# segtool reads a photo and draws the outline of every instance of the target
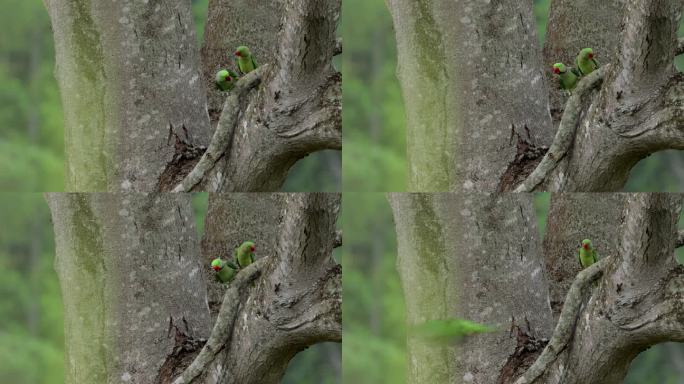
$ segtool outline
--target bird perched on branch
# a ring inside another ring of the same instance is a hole
[[[584,239],[581,244],[581,247],[579,248],[578,259],[582,267],[586,268],[590,266],[598,261],[598,255],[596,251],[592,246],[592,242],[588,239]]]
[[[237,58],[237,63],[239,71],[244,75],[256,69],[258,65],[257,64],[251,52],[248,47],[244,46],[239,46],[234,53]]]
[[[555,63],[552,68],[554,74],[558,77],[559,83],[560,88],[567,93],[569,93],[576,87],[578,82],[581,75],[579,71],[574,68],[567,66],[562,63]]]
[[[228,91],[234,88],[235,84],[238,79],[238,75],[233,71],[229,69],[227,70],[224,69],[217,72],[215,82],[217,88],[222,91]]]
[[[582,76],[586,76],[595,70],[599,68],[598,62],[594,59],[593,48],[583,48],[578,54],[576,58],[576,65]]]
[[[232,281],[237,273],[237,266],[230,261],[225,261],[219,258],[215,258],[211,263],[211,267],[215,272],[215,277],[219,282],[226,283]]]
[[[254,242],[250,241],[245,241],[236,249],[235,254],[235,258],[240,268],[244,268],[250,264],[254,262],[255,258],[254,257],[255,246]]]

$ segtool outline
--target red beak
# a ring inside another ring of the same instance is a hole
[[[583,248],[586,250],[588,250],[589,246],[588,244],[583,244]]]
[[[237,50],[234,54],[239,57],[241,56],[240,52],[238,51]]]
[[[560,74],[560,69],[558,68],[553,68],[553,72],[556,74]]]
[[[251,246],[251,252],[254,252],[255,250],[255,246]]]
[[[221,268],[218,266],[213,266],[212,269],[218,272]]]
[[[591,54],[588,54],[588,58],[591,59],[593,59],[593,53],[589,53]]]

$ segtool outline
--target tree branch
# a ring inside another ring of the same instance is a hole
[[[240,101],[246,97],[250,90],[258,85],[268,66],[264,65],[246,75],[239,80],[226,99],[223,108],[216,130],[207,149],[193,169],[173,190],[173,192],[188,192],[203,180],[205,175],[225,153],[229,151],[240,111]]]
[[[262,258],[239,272],[235,279],[231,282],[224,295],[223,301],[211,334],[208,340],[200,352],[182,374],[173,381],[173,384],[189,384],[204,371],[207,366],[213,361],[219,352],[226,347],[230,340],[234,323],[241,303],[249,290],[247,289],[249,284],[258,278],[265,263],[266,258]]]
[[[542,353],[531,367],[520,377],[516,380],[515,384],[525,384],[532,383],[545,373],[548,367],[557,359],[560,354],[567,346],[574,332],[575,324],[579,314],[583,300],[584,292],[591,284],[594,281],[602,275],[605,268],[608,263],[609,258],[605,258],[578,273],[569,290],[566,297],[565,302],[552,337]]]
[[[575,137],[576,128],[581,114],[582,100],[592,90],[600,85],[609,69],[611,65],[606,65],[595,71],[580,81],[567,102],[565,108],[559,127],[553,142],[550,148],[536,168],[513,192],[531,192],[546,179],[549,174],[566,154],[570,147]]]

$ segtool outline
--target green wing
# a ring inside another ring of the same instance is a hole
[[[253,253],[251,253],[250,256],[251,263],[254,263],[255,262],[255,258]]]
[[[581,249],[578,249],[578,255],[577,259],[580,266],[581,267],[583,267],[581,260]]]
[[[591,60],[596,67],[597,68],[599,68],[599,64],[596,59],[593,59]]]
[[[255,70],[258,67],[253,55],[251,55],[251,58],[252,64]]]
[[[570,69],[572,73],[576,75],[577,77],[581,77],[582,76],[581,72],[577,69],[573,67],[570,68]]]
[[[227,262],[226,260],[226,265],[234,270],[237,270],[238,268],[235,263],[231,262],[233,261],[228,260]]]

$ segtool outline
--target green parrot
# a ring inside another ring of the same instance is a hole
[[[590,239],[584,239],[579,249],[578,258],[580,264],[583,268],[587,268],[598,261],[598,255],[596,251],[592,246]]]
[[[566,66],[562,63],[555,63],[553,66],[553,73],[558,76],[560,88],[568,93],[575,88],[578,82],[581,75],[579,71],[574,68]]]
[[[229,69],[227,70],[223,69],[216,73],[215,83],[218,90],[224,91],[228,91],[234,88],[235,84],[238,79],[238,75],[233,71]]]
[[[226,283],[232,281],[237,273],[237,266],[230,261],[224,261],[219,258],[217,258],[212,261],[211,265],[212,269],[216,272],[215,277],[219,282]]]
[[[585,76],[596,70],[599,66],[598,62],[594,59],[593,48],[584,48],[578,53],[576,60],[576,65],[582,75]]]
[[[239,69],[242,74],[246,74],[256,69],[257,68],[257,64],[250,51],[246,46],[239,46],[234,53],[237,58],[237,64]]]
[[[244,268],[250,264],[254,262],[255,258],[254,257],[255,246],[254,242],[246,241],[241,244],[238,248],[236,248],[235,254],[235,258],[240,268]]]
[[[488,326],[484,325],[464,319],[453,318],[442,320],[429,320],[423,323],[411,327],[409,331],[411,334],[433,342],[455,341],[460,340],[462,337],[474,334],[491,332],[495,330]]]

